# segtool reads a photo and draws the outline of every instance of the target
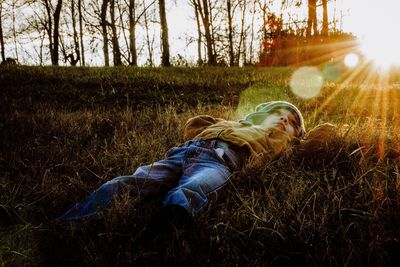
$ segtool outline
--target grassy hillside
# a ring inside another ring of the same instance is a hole
[[[377,79],[369,79],[366,85],[363,75],[350,82],[344,77],[335,83],[327,83],[318,97],[308,100],[295,97],[289,89],[290,76],[294,69],[286,68],[265,69],[261,68],[63,68],[17,67],[0,67],[0,204],[17,213],[14,224],[0,228],[0,266],[163,266],[167,265],[200,266],[281,266],[287,258],[295,266],[398,266],[400,249],[400,177],[398,168],[400,151],[399,114],[399,75],[392,75],[385,85]],[[329,150],[318,155],[295,155],[258,166],[249,166],[233,175],[229,184],[218,194],[204,214],[196,218],[194,234],[188,240],[181,236],[161,237],[153,247],[137,244],[134,239],[160,207],[162,198],[140,204],[134,196],[123,196],[99,219],[92,219],[65,229],[54,223],[54,219],[101,184],[117,176],[132,173],[137,167],[160,159],[170,147],[183,142],[182,127],[186,120],[194,115],[205,114],[228,119],[239,119],[258,103],[277,99],[291,101],[302,110],[308,130],[320,123],[329,122],[339,125],[342,140]]]

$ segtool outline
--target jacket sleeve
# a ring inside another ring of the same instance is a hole
[[[332,124],[328,123],[324,123],[315,127],[307,133],[303,140],[300,141],[300,149],[312,153],[318,153],[325,150],[330,149],[328,148],[340,139],[338,127]]]
[[[225,120],[220,118],[215,118],[211,116],[207,115],[199,115],[188,120],[185,125],[184,128],[184,140],[188,140],[192,139],[199,134],[208,127],[212,125],[221,121]]]
[[[329,123],[325,123],[317,126],[308,132],[303,140],[301,140],[298,149],[297,157],[302,158],[316,158],[320,160],[324,160],[328,162],[334,159],[341,150],[342,146],[343,139],[337,126]]]

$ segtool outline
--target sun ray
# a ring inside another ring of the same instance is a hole
[[[366,70],[366,65],[365,63],[360,66],[354,70],[352,71],[349,70],[347,74],[348,74],[346,79],[339,84],[335,90],[331,93],[329,97],[327,97],[324,101],[319,107],[315,109],[313,114],[311,117],[313,122],[314,120],[315,122],[316,117],[340,92],[346,88],[355,77],[361,73]]]
[[[360,117],[364,111],[363,110],[359,111],[356,108],[356,107],[363,106],[364,101],[365,103],[366,95],[365,90],[363,90],[359,88],[358,91],[358,92],[351,105],[348,109],[345,117],[348,118],[354,114]]]
[[[366,89],[371,89],[369,88],[365,88],[361,87],[358,94],[349,109],[350,110],[356,110],[356,107],[366,107],[365,103],[367,102],[369,94],[366,92],[370,92],[370,91]],[[377,78],[375,74],[367,69],[368,67],[366,63],[365,65],[365,71],[361,72],[360,73],[360,77],[363,73],[365,75],[359,79],[363,81],[364,82],[360,85],[366,84],[370,85],[376,83],[375,79]],[[364,110],[357,115],[361,116],[364,112]]]
[[[378,152],[378,157],[380,160],[384,158],[386,150],[387,130],[388,105],[388,75],[384,73],[381,72],[380,78],[379,81],[379,86],[378,90],[381,94],[381,98],[380,113],[381,120],[379,140],[378,149],[377,154]]]
[[[391,120],[391,128],[393,141],[392,142],[392,146],[396,153],[400,152],[400,147],[398,131],[399,133],[399,126],[398,117],[399,119],[398,111],[399,113],[398,106],[398,91],[395,89],[391,88],[390,93],[391,109],[392,113]]]
[[[345,41],[343,42],[339,42],[330,44],[326,44],[320,45],[322,44],[308,46],[307,49],[312,50],[316,50],[320,49],[326,51],[330,48],[332,51],[328,53],[325,53],[321,55],[312,57],[311,59],[305,60],[300,63],[302,65],[317,65],[321,63],[322,62],[329,62],[331,59],[342,60],[346,54],[356,51],[358,46],[358,42],[356,41]]]
[[[370,79],[366,82],[375,86],[366,89],[368,93],[366,93],[365,102],[368,102],[368,98],[374,97],[374,100],[370,112],[366,115],[369,115],[370,119],[368,123],[369,124],[367,136],[371,137],[366,139],[365,138],[363,146],[364,146],[368,149],[375,146],[375,151],[379,160],[383,159],[387,151],[386,145],[387,141],[388,133],[388,125],[387,125],[389,110],[389,77],[388,73],[382,70],[376,75],[370,75]],[[362,100],[359,105],[364,105]],[[378,138],[377,139],[375,144],[374,138]]]

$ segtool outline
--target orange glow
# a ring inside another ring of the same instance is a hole
[[[388,0],[374,1],[370,0],[366,0],[358,3],[363,7],[358,9],[360,13],[362,9],[363,16],[358,17],[358,27],[357,34],[360,38],[361,42],[360,48],[365,57],[381,68],[387,69],[391,66],[400,65],[400,34],[395,28],[400,22],[400,18],[397,11],[400,9],[400,1]]]

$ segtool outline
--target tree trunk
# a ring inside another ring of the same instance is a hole
[[[195,15],[196,21],[198,38],[197,41],[197,50],[198,58],[197,62],[198,66],[199,66],[203,65],[203,61],[201,52],[202,42],[202,36],[200,23],[199,14],[199,8],[196,2],[197,1],[192,1],[192,3],[194,6]]]
[[[201,6],[200,0],[197,0],[197,4],[199,8],[199,12],[201,16],[202,19],[205,32],[206,44],[208,61],[207,64],[210,65],[216,65],[216,60],[213,48],[213,41],[210,29],[210,18],[209,11],[208,0],[202,0],[203,6]]]
[[[72,66],[76,66],[76,65],[80,59],[80,58],[79,39],[78,34],[76,27],[75,12],[75,0],[71,0],[71,15],[72,19],[73,37],[74,47],[75,53],[75,57],[72,53],[70,57],[70,62]]]
[[[40,40],[40,50],[39,48],[40,53],[39,51],[40,66],[43,66],[43,52],[44,48],[43,50],[45,36],[42,37],[41,35]]]
[[[83,23],[82,6],[82,0],[78,0],[78,4],[79,22],[80,26],[79,24],[80,31],[79,36],[80,34],[80,43],[81,59],[80,64],[81,62],[81,66],[85,66],[85,56],[84,49],[83,32]]]
[[[265,48],[266,42],[266,41],[268,38],[268,29],[267,31],[268,23],[268,17],[267,4],[264,2],[261,6],[261,4],[259,1],[260,8],[262,11],[263,16],[262,27],[262,40],[260,49],[262,53],[265,53],[266,51],[266,46]]]
[[[119,23],[118,27],[122,30],[120,30],[119,35],[123,35],[124,44],[127,49],[127,53],[123,53],[123,52],[120,45],[120,52],[122,61],[124,58],[126,62],[130,65],[131,59],[131,55],[129,50],[130,46],[129,36],[129,30],[130,29],[125,26],[126,21],[129,23],[129,3],[125,0],[124,0],[122,4],[122,1],[117,1],[117,7],[119,15]],[[125,14],[126,14],[126,5],[128,8],[128,19],[126,20]],[[126,30],[124,29],[128,29],[128,33]],[[118,41],[120,38],[119,36]]]
[[[161,31],[162,51],[162,66],[166,67],[170,66],[170,56],[169,52],[168,33],[168,28],[166,16],[165,4],[165,0],[159,0],[159,11],[160,15]]]
[[[133,66],[137,66],[137,60],[136,41],[136,36],[135,32],[136,28],[135,14],[135,4],[136,6],[135,0],[130,0],[129,5],[129,37],[130,43],[129,47],[131,55],[131,60],[130,65]]]
[[[2,2],[0,2],[0,40],[1,52],[1,56],[2,62],[5,62],[5,49],[3,33],[2,26]]]
[[[233,38],[232,15],[233,17],[232,11],[232,7],[231,0],[227,0],[228,26],[228,37],[229,55],[229,64],[230,66],[234,66],[235,62],[234,57]]]
[[[237,67],[239,65],[240,57],[242,53],[242,45],[243,43],[245,47],[245,17],[247,5],[247,0],[244,0],[243,3],[242,10],[241,27],[240,37],[239,41],[237,59],[236,58],[236,63]],[[244,51],[245,53],[245,48]]]
[[[147,11],[145,9],[143,16],[144,14],[144,23],[146,34],[146,39],[148,54],[148,63],[151,67],[154,65],[153,60],[153,41],[150,40],[149,28],[149,24],[147,15]],[[143,6],[145,6],[145,0],[143,0]]]
[[[253,52],[254,34],[254,20],[256,12],[256,6],[254,1],[253,3],[253,10],[252,14],[251,29],[251,34],[249,46],[249,59],[248,63],[251,65],[253,62],[252,63],[253,56]]]
[[[313,34],[314,36],[318,35],[317,23],[316,6],[316,0],[308,0],[308,14],[307,29],[306,33],[307,37],[309,37]]]
[[[46,24],[45,23],[45,27],[49,40],[49,50],[52,64],[53,62],[54,51],[53,36],[53,31],[52,14],[49,0],[44,0],[45,10],[46,8],[47,18],[48,20]]]
[[[62,5],[62,0],[58,0],[57,3],[56,8],[54,12],[54,29],[53,36],[54,40],[53,43],[54,45],[53,50],[52,65],[58,66],[60,64],[58,63],[59,57],[59,26],[60,16]]]
[[[102,1],[101,12],[101,23],[103,39],[103,48],[104,60],[104,64],[105,66],[109,66],[109,55],[108,44],[107,19],[106,21],[108,2],[110,0],[104,0]]]
[[[327,0],[322,0],[323,14],[322,29],[321,34],[324,36],[328,36],[328,15]]]
[[[215,29],[213,23],[214,23],[213,19],[214,17],[212,12],[213,10],[211,6],[211,0],[205,0],[208,2],[209,22],[209,26],[211,34],[212,52],[212,53],[214,56],[215,66],[217,63],[216,48],[216,44],[215,39],[216,41],[215,34]],[[218,14],[218,11],[217,12]]]
[[[17,61],[19,60],[18,47],[17,37],[16,24],[16,18],[15,14],[16,6],[16,0],[13,0],[12,3],[12,27],[13,37],[15,52],[15,57]]]
[[[120,66],[122,65],[120,48],[119,46],[118,35],[116,27],[115,10],[115,0],[110,0],[110,10],[111,24],[112,34],[113,54],[113,60],[114,66]]]

